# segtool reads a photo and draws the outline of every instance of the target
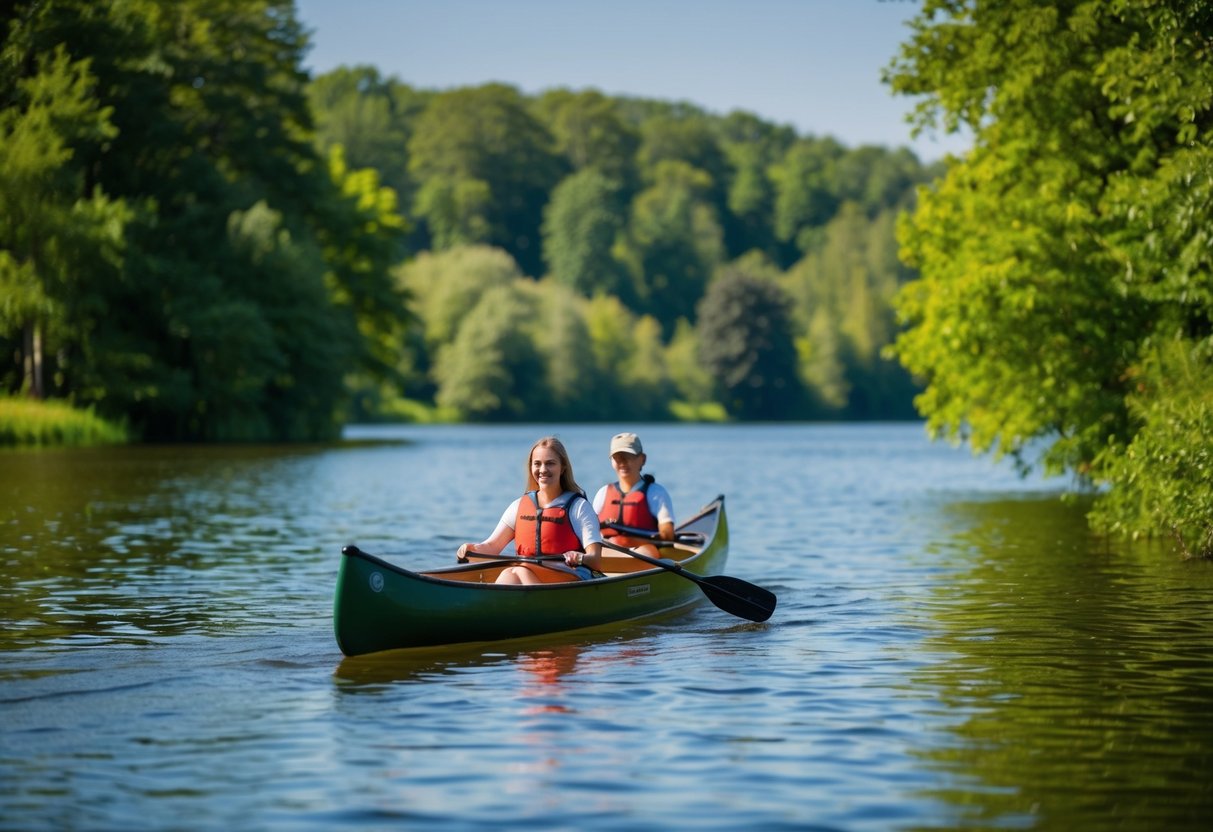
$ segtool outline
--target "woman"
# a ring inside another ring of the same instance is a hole
[[[646,538],[628,536],[605,525],[612,523],[653,532],[660,539],[673,541],[675,534],[672,500],[667,490],[650,475],[641,473],[647,459],[639,438],[635,433],[620,433],[613,437],[610,446],[610,459],[619,481],[602,486],[594,498],[593,507],[602,526],[603,537],[613,544],[626,547],[651,557],[659,557],[658,548]]]
[[[503,569],[495,582],[506,584],[533,584],[584,580],[592,577],[591,568],[601,568],[601,530],[597,519],[583,491],[574,480],[572,466],[563,444],[556,437],[543,437],[532,446],[527,462],[527,491],[506,509],[491,536],[480,543],[465,543],[458,548],[457,558],[463,562],[469,554],[499,554],[512,540],[519,556],[561,555],[565,561],[521,564]]]

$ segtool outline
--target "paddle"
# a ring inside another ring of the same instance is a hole
[[[487,560],[511,562],[522,564],[533,564],[557,571],[564,572],[569,568],[565,565],[564,557],[560,555],[543,555],[536,557],[527,557],[516,555],[507,555],[483,553],[468,551],[467,556],[482,558]],[[470,563],[469,558],[457,559],[459,563]],[[554,562],[560,563],[553,566]]]
[[[470,551],[466,554],[471,557],[483,558],[489,560],[508,561],[512,562],[531,563],[546,561],[564,561],[563,556],[557,555],[545,555],[537,557],[526,557],[518,555],[511,555],[493,554]],[[462,559],[456,558],[459,563],[466,563],[470,562],[468,557]]]
[[[677,532],[673,541],[660,538],[657,531],[638,528],[612,522],[602,523],[603,528],[613,529],[629,537],[642,538],[654,541],[658,546],[665,545],[673,545],[677,542],[696,543],[703,543],[704,536],[697,532]]]
[[[675,573],[696,583],[708,598],[719,608],[731,614],[751,621],[760,622],[766,621],[773,614],[777,601],[776,596],[768,590],[734,577],[724,576],[702,576],[686,571],[678,564],[668,561],[656,559],[627,548],[603,541],[603,546],[622,552],[652,565]]]

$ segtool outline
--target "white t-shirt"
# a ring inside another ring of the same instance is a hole
[[[564,506],[575,496],[580,498],[573,501],[568,511],[571,527],[581,541],[583,547],[593,543],[601,543],[603,539],[597,515],[587,500],[572,492],[566,491],[547,507]],[[508,539],[513,540],[513,532],[522,496],[512,502],[503,513],[496,528],[486,542],[506,537],[506,530],[509,530]]]
[[[674,523],[674,514],[672,506],[672,501],[667,489],[659,483],[654,482],[649,484],[645,493],[648,506],[651,513],[656,519],[659,525],[663,523]],[[606,500],[610,483],[601,487],[595,496],[593,502],[593,508],[595,515],[600,514]]]

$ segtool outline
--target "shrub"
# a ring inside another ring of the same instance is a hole
[[[74,408],[63,402],[4,397],[0,397],[0,446],[79,446],[121,444],[130,441],[126,426],[107,421],[95,415],[91,408],[84,410]]]

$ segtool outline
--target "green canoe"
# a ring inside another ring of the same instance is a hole
[[[620,552],[604,552],[605,577],[585,581],[524,586],[494,584],[495,577],[510,561],[481,561],[415,573],[348,545],[342,550],[334,603],[334,628],[339,647],[347,657],[391,649],[518,638],[647,617],[689,606],[704,597],[699,584],[668,566],[664,569]],[[728,533],[723,495],[678,527],[677,543],[662,548],[662,557],[696,576],[719,576],[728,556]]]

